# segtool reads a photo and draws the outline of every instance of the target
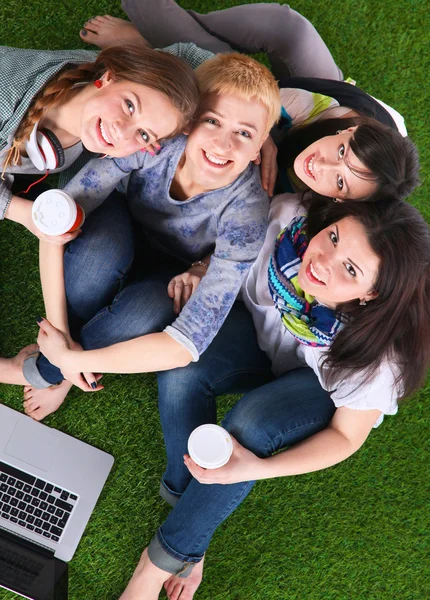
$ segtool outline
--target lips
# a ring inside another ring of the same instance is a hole
[[[215,155],[209,153],[202,149],[202,153],[204,161],[213,168],[222,169],[226,167],[234,161],[231,161],[231,160],[219,157]]]
[[[306,268],[305,272],[308,279],[311,283],[315,285],[324,286],[326,285],[321,279],[315,269],[311,261],[310,261],[306,267]]]
[[[304,161],[303,165],[303,169],[306,175],[311,178],[315,181],[316,179],[313,170],[314,161],[315,153],[307,157]]]
[[[103,123],[101,119],[99,119],[97,123],[96,130],[97,137],[100,142],[102,146],[109,147],[113,147],[114,145],[111,140],[111,138],[108,131],[106,127]]]

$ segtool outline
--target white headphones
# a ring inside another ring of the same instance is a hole
[[[28,156],[35,167],[40,171],[47,171],[62,167],[65,161],[63,149],[60,142],[55,134],[48,129],[44,129],[38,130],[38,123],[36,123],[29,138],[25,144],[25,149]]]

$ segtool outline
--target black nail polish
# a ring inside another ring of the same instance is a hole
[[[39,316],[37,316],[36,319],[37,322],[39,323],[43,321],[43,318]]]
[[[92,382],[91,385],[92,389],[96,389],[97,387],[97,382]]]
[[[87,35],[87,31],[84,29],[82,29],[80,33],[81,33],[82,36],[86,36]]]

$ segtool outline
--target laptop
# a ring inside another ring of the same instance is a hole
[[[68,572],[67,563],[72,558],[113,464],[114,460],[112,456],[72,437],[35,421],[25,415],[0,404],[0,586],[32,600],[68,600]]]

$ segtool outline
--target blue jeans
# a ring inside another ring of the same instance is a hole
[[[251,481],[230,485],[202,485],[193,479],[183,463],[183,454],[187,452],[187,439],[192,430],[203,423],[216,422],[216,396],[229,392],[247,392],[224,418],[222,425],[244,446],[261,458],[265,458],[326,428],[336,409],[328,393],[323,390],[314,372],[308,367],[291,370],[275,380],[271,373],[268,359],[258,346],[251,316],[243,304],[237,302],[215,339],[197,363],[192,363],[184,368],[158,374],[159,408],[167,452],[167,467],[162,479],[162,495],[175,506],[150,543],[149,556],[157,566],[172,573],[185,573],[202,558],[216,529],[241,503],[251,490],[255,482]]]
[[[167,285],[172,276],[184,271],[184,265],[174,258],[162,256],[145,244],[142,232],[130,213],[123,195],[115,191],[85,222],[82,234],[68,246],[64,257],[65,281],[70,329],[73,339],[81,343],[84,349],[97,349],[153,332],[161,331],[174,321],[173,303],[167,293]],[[45,387],[63,380],[62,372],[41,354],[34,366],[27,364],[25,374],[31,384],[38,380],[42,383],[38,387]]]

